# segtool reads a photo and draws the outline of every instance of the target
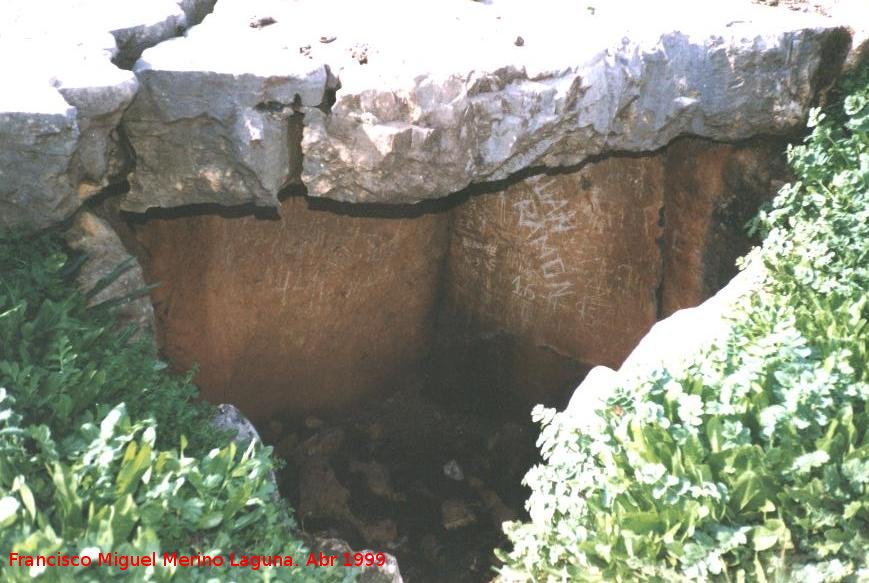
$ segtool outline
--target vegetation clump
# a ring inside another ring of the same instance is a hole
[[[842,86],[843,99],[826,115],[815,109],[810,117],[811,136],[787,154],[798,181],[785,187],[753,224],[766,238],[744,261],[763,264],[763,285],[736,307],[727,341],[706,350],[681,371],[655,370],[632,385],[618,387],[591,423],[581,426],[574,416],[539,407],[533,413],[543,428],[538,442],[545,462],[528,472],[530,522],[506,524],[513,551],[501,553],[505,580],[554,581],[650,580],[869,581],[869,442],[866,405],[869,394],[869,88],[869,70],[865,69]]]
[[[354,568],[303,567],[308,555],[297,535],[290,509],[278,497],[270,475],[274,467],[270,448],[255,443],[242,450],[227,433],[216,430],[211,423],[214,408],[198,400],[190,375],[181,378],[169,373],[148,343],[136,340],[132,329],[117,329],[114,302],[88,307],[89,295],[78,290],[73,280],[81,261],[66,250],[57,236],[45,234],[29,238],[0,234],[0,550],[0,577],[3,581],[48,580],[102,581],[119,577],[141,580],[197,580],[354,581]],[[291,556],[300,567],[231,567],[228,554],[245,555]],[[92,566],[45,567],[10,561],[11,555],[88,557]],[[221,566],[189,567],[163,564],[163,553],[224,558]],[[146,556],[156,553],[156,566],[124,567],[124,560],[98,566],[99,556]]]

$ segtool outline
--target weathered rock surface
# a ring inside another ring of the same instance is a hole
[[[280,219],[192,214],[174,218],[155,218],[138,228],[139,240],[150,258],[146,263],[150,282],[163,282],[153,293],[161,346],[179,368],[185,370],[197,362],[201,368],[197,379],[205,397],[215,402],[233,402],[255,422],[282,413],[293,415],[344,407],[359,399],[375,396],[408,371],[417,369],[431,339],[442,264],[450,219],[446,213],[423,214],[417,217],[363,216],[380,210],[338,208],[336,212],[311,208],[306,200],[294,196],[283,202]]]
[[[851,48],[845,62],[845,68],[850,69],[858,66],[861,61],[869,56],[869,18],[867,18],[867,5],[865,0],[753,0],[758,3],[777,7],[781,10],[794,10],[821,14],[841,23],[851,32],[852,40]]]
[[[665,317],[680,309],[696,306],[725,286],[736,273],[735,261],[750,249],[751,243],[744,226],[756,213],[761,204],[770,199],[790,177],[784,154],[787,144],[782,140],[758,140],[738,145],[719,144],[693,138],[675,140],[666,150],[665,181],[666,200],[662,216],[664,229],[661,245],[664,261],[659,299],[658,316]]]
[[[565,166],[608,151],[650,151],[685,133],[727,140],[786,130],[800,124],[817,89],[834,76],[849,41],[841,22],[856,36],[851,62],[866,51],[865,5],[857,1],[835,3],[834,19],[736,2],[672,2],[647,6],[614,2],[590,10],[585,3],[543,3],[529,10],[527,3],[504,0],[484,4],[459,0],[408,9],[397,0],[358,3],[298,2],[221,0],[215,12],[185,38],[167,41],[206,16],[216,0],[78,1],[63,4],[9,0],[0,29],[0,73],[15,83],[0,95],[0,224],[44,227],[69,217],[82,201],[131,170],[132,154],[124,134],[129,133],[139,161],[124,208],[132,210],[206,202],[278,206],[277,194],[288,185],[304,180],[312,195],[351,201],[409,202],[444,196],[470,184],[501,179],[530,166]],[[130,66],[144,49],[159,43],[135,67],[140,79],[114,65]],[[117,126],[141,83],[142,90],[120,131]],[[384,25],[358,27],[360,19]]]
[[[233,405],[224,403],[217,406],[217,410],[212,420],[213,425],[218,429],[224,431],[234,431],[235,435],[234,439],[241,448],[247,448],[253,442],[261,445],[262,440],[253,423],[243,415],[239,409]]]
[[[536,176],[517,183],[498,193],[476,196],[457,209],[449,256],[443,325],[458,334],[476,336],[505,332],[536,346],[548,346],[552,351],[590,363],[619,363],[656,319],[655,291],[661,278],[661,256],[656,242],[662,235],[658,217],[664,202],[663,160],[661,156],[615,157],[587,165],[574,173]]]
[[[205,202],[277,206],[277,194],[285,185],[302,179],[311,195],[357,202],[410,202],[445,196],[471,184],[502,179],[530,166],[569,166],[606,151],[653,151],[684,133],[732,141],[763,133],[778,133],[801,125],[820,83],[833,75],[847,51],[848,34],[828,19],[738,2],[609,3],[592,11],[583,3],[492,2],[488,4],[458,0],[416,6],[412,11],[398,0],[351,3],[262,1],[253,9],[244,0],[221,0],[207,20],[184,37],[147,50],[135,68],[144,88],[126,117],[130,138],[140,158],[124,208],[131,210]]]
[[[77,275],[77,283],[82,290],[89,291],[126,262],[130,262],[129,266],[115,280],[93,296],[90,300],[91,305],[126,297],[143,290],[146,286],[144,274],[140,265],[125,248],[118,236],[106,221],[89,212],[83,211],[77,214],[72,225],[65,233],[65,239],[71,248],[88,256]],[[118,321],[121,326],[131,324],[137,328],[139,336],[153,341],[156,328],[153,308],[149,298],[145,296],[136,298],[118,307]]]
[[[253,423],[234,405],[225,403],[219,404],[212,420],[212,424],[219,430],[235,432],[234,441],[244,452],[252,443],[256,446],[262,446],[263,442]],[[269,473],[269,480],[274,487],[273,498],[279,501],[280,495],[276,472],[272,469]]]
[[[443,502],[441,506],[442,526],[447,530],[451,530],[466,527],[476,522],[477,518],[475,514],[463,500],[457,499],[448,499]]]
[[[395,557],[387,553],[383,553],[387,559],[384,565],[365,567],[361,569],[358,579],[359,583],[404,583]],[[317,538],[312,543],[311,547],[314,552],[343,557],[345,552],[352,556],[354,552],[347,542],[336,538]],[[364,553],[379,553],[383,551],[365,549],[357,552]]]
[[[863,0],[836,0],[826,7],[825,13],[832,18],[844,24],[848,29],[852,37],[851,48],[845,62],[845,69],[854,69],[869,58],[869,18],[867,14],[869,9]]]
[[[134,62],[144,48],[176,35],[200,19],[213,5],[215,0],[159,0],[118,2],[87,0],[60,3],[28,0],[6,0],[0,25],[0,75],[5,81],[0,97],[0,226],[39,228],[50,226],[69,217],[83,201],[113,181],[122,179],[131,166],[126,144],[117,132],[121,117],[139,87],[134,73],[116,67]]]

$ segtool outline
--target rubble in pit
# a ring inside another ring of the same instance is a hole
[[[526,491],[520,484],[525,471],[536,461],[535,432],[529,421],[512,421],[501,415],[487,415],[458,404],[438,403],[418,378],[387,398],[367,402],[327,420],[309,417],[300,422],[273,418],[263,429],[265,441],[274,445],[277,456],[288,461],[279,479],[283,495],[289,499],[303,531],[319,539],[338,538],[348,541],[353,548],[379,548],[396,556],[404,579],[416,582],[434,581],[475,582],[492,580],[495,548],[505,543],[500,523],[522,517]]]

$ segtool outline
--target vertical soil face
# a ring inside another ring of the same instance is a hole
[[[787,142],[781,139],[758,140],[735,146],[693,138],[675,140],[667,149],[666,164],[666,205],[664,213],[663,274],[660,298],[660,317],[665,317],[680,309],[696,306],[724,286],[736,273],[735,261],[747,252],[751,244],[745,228],[747,222],[755,216],[760,205],[774,194],[780,186],[790,178],[783,153]]]
[[[659,213],[663,204],[663,159],[659,156],[609,158],[568,174],[542,175],[523,180],[498,193],[474,197],[457,209],[450,248],[440,329],[445,361],[459,364],[457,377],[474,378],[486,361],[497,362],[498,358],[481,359],[462,355],[486,354],[487,348],[503,356],[496,384],[520,391],[532,402],[551,399],[553,391],[571,390],[591,365],[602,364],[617,367],[656,319],[656,292],[661,276]]]
[[[278,219],[262,219],[251,216],[228,218],[211,214],[152,219],[137,229],[137,238],[146,250],[148,279],[163,283],[153,294],[161,346],[176,366],[183,369],[199,363],[198,383],[208,400],[233,403],[256,421],[279,412],[290,415],[339,407],[388,389],[391,382],[418,367],[433,333],[436,300],[448,231],[449,216],[444,213],[407,218],[352,217],[325,210],[312,210],[304,199],[293,197],[284,202]]]
[[[153,295],[162,350],[181,370],[199,364],[198,383],[209,400],[234,403],[255,420],[336,410],[395,389],[406,377],[425,373],[430,390],[450,403],[489,413],[514,407],[524,419],[532,402],[560,403],[595,364],[617,367],[657,318],[699,303],[722,286],[736,272],[732,262],[750,248],[743,226],[785,175],[781,142],[763,141],[729,146],[686,137],[653,155],[613,156],[564,173],[543,174],[515,181],[500,191],[459,197],[439,207],[365,207],[288,197],[277,216],[267,219],[232,211],[162,213],[133,227],[149,280],[163,282]]]

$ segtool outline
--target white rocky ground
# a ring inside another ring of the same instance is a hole
[[[77,0],[61,2],[50,0],[4,0],[0,5],[0,77],[4,82],[0,95],[0,225],[46,227],[70,216],[85,199],[129,171],[129,157],[115,135],[122,115],[140,87],[134,74],[113,64],[132,64],[144,49],[183,32],[210,11],[215,0]]]
[[[129,210],[200,203],[275,205],[281,188],[301,180],[311,195],[361,202],[411,202],[444,196],[475,183],[501,179],[530,166],[565,166],[611,151],[650,151],[684,132],[727,141],[799,127],[820,84],[829,78],[847,47],[847,35],[835,19],[734,1],[601,2],[597,8],[586,2],[512,0],[423,2],[380,0],[357,2],[220,0],[200,26],[146,51],[130,73],[111,63],[129,64],[141,49],[178,34],[211,8],[212,0],[38,2],[15,0],[4,3],[0,29],[0,71],[10,83],[0,96],[0,223],[49,225],[70,215],[81,201],[130,170],[130,154],[115,130],[120,123],[135,153],[137,165],[124,206]]]
[[[131,210],[198,202],[275,204],[279,188],[301,178],[311,195],[356,202],[411,202],[444,196],[476,182],[499,180],[532,165],[565,166],[610,151],[650,151],[685,132],[727,141],[786,130],[800,125],[817,90],[825,50],[843,37],[831,21],[816,15],[776,10],[743,2],[610,2],[595,10],[585,2],[496,1],[486,4],[462,0],[410,4],[397,0],[348,3],[221,0],[212,15],[185,37],[146,51],[136,67],[143,89],[127,115],[128,133],[141,163],[124,206]],[[305,114],[301,152],[297,149],[288,117],[295,111]]]

